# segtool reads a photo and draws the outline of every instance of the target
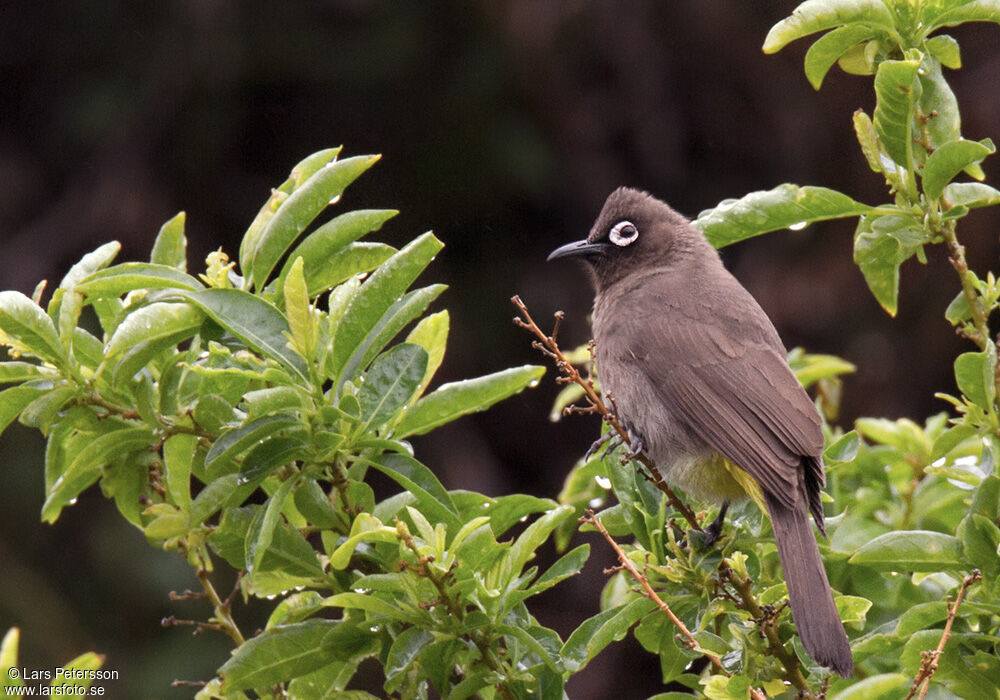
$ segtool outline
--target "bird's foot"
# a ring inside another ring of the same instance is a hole
[[[644,441],[630,429],[628,431],[629,440],[631,448],[625,455],[626,459],[625,461],[630,461],[635,459],[644,451],[645,447]]]
[[[729,505],[728,501],[722,504],[718,515],[705,529],[705,546],[709,547],[715,544],[721,538],[725,518]]]
[[[584,461],[588,461],[592,456],[598,452],[605,443],[612,442],[617,438],[619,441],[619,445],[621,439],[614,430],[609,430],[595,440],[586,452],[583,458]],[[613,449],[613,447],[609,447],[609,449]]]

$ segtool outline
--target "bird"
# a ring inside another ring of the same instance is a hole
[[[825,537],[821,490],[825,483],[822,422],[816,406],[789,367],[784,346],[774,326],[756,300],[724,266],[715,248],[689,220],[665,203],[644,191],[623,187],[611,192],[587,238],[558,247],[547,260],[570,257],[584,261],[595,289],[592,323],[596,372],[606,399],[610,396],[635,453],[641,450],[660,468],[666,481],[695,498],[721,504],[720,517],[708,530],[717,538],[729,503],[749,496],[766,508],[771,520],[794,622],[804,647],[813,660],[847,678],[854,670],[848,639],[836,608],[808,514]]]

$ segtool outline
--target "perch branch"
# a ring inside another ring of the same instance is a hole
[[[563,316],[562,312],[556,312],[554,329],[551,335],[545,334],[531,316],[526,306],[518,295],[510,299],[521,314],[513,320],[515,324],[531,332],[539,340],[533,341],[533,346],[552,359],[562,376],[557,381],[564,383],[575,383],[583,389],[588,406],[581,408],[577,412],[598,412],[604,421],[616,432],[623,444],[632,446],[632,439],[617,417],[617,412],[609,408],[596,390],[592,381],[584,378],[562,352],[557,341],[558,328]],[[666,483],[656,466],[645,454],[640,452],[633,457],[645,468],[640,472],[667,496],[669,504],[678,510],[684,518],[695,530],[702,531],[703,529],[690,507],[683,503]]]

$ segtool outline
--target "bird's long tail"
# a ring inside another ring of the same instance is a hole
[[[784,571],[793,618],[804,648],[815,661],[832,669],[846,678],[853,672],[853,660],[845,631],[833,601],[831,590],[805,508],[791,509],[765,493],[765,498],[775,534],[780,561]]]

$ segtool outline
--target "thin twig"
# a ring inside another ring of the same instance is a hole
[[[904,700],[911,700],[916,694],[917,700],[923,700],[928,692],[930,682],[937,669],[940,657],[951,634],[951,629],[959,607],[966,591],[969,586],[982,578],[980,570],[976,569],[963,579],[953,604],[949,607],[945,626],[940,640],[935,650],[922,652],[922,661],[911,688]]]
[[[213,585],[205,568],[200,568],[196,573],[203,587],[208,599],[213,604],[214,614],[213,622],[240,646],[246,640],[231,616],[230,599],[224,601],[220,598]]]
[[[641,586],[641,594],[654,603],[660,611],[666,615],[680,632],[678,636],[687,647],[693,649],[699,646],[694,636],[684,623],[675,615],[667,603],[663,601],[649,583],[648,577],[637,569],[624,551],[612,537],[599,519],[596,518],[593,510],[587,509],[580,520],[585,523],[590,524],[598,530],[615,552],[620,564],[611,571],[624,570]],[[730,673],[725,670],[719,657],[704,651],[704,655],[721,674],[730,677]],[[751,687],[750,694],[754,700],[766,700],[763,693]]]
[[[533,345],[554,361],[564,383],[577,383],[584,391],[588,405],[579,412],[598,412],[605,422],[619,435],[624,444],[631,446],[632,440],[628,432],[618,419],[611,399],[612,409],[608,407],[596,390],[591,379],[584,379],[579,372],[561,351],[557,342],[557,334],[563,315],[561,311],[555,314],[555,325],[551,335],[545,334],[533,319],[520,297],[515,295],[511,300],[522,316],[514,318],[515,324],[533,333],[538,340]],[[691,508],[681,501],[672,489],[668,486],[654,463],[644,453],[640,453],[633,458],[645,467],[642,472],[657,488],[667,496],[669,504],[678,510],[693,529],[704,531]]]

